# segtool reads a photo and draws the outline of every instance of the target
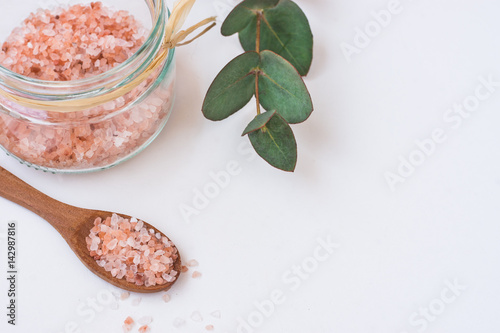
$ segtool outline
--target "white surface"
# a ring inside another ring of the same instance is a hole
[[[238,152],[238,146],[248,141],[238,136],[254,115],[253,104],[224,122],[214,123],[203,118],[200,110],[205,91],[219,70],[241,50],[236,38],[224,38],[216,31],[177,51],[179,86],[176,108],[164,131],[150,147],[134,159],[108,171],[84,175],[50,175],[30,169],[1,154],[0,164],[45,193],[71,204],[126,213],[150,221],[171,236],[185,259],[197,258],[202,279],[193,279],[186,273],[170,292],[172,300],[165,304],[159,295],[144,295],[139,306],[131,306],[136,294],[113,310],[109,305],[95,311],[87,308],[87,300],[112,287],[95,277],[77,260],[57,233],[43,220],[10,202],[0,199],[0,223],[3,233],[7,222],[14,219],[19,225],[18,327],[6,326],[5,238],[1,246],[0,301],[2,308],[0,332],[73,332],[64,328],[74,321],[82,332],[121,332],[122,321],[130,314],[136,320],[145,315],[153,315],[152,332],[203,332],[206,324],[213,324],[216,332],[237,332],[238,318],[257,319],[255,302],[269,300],[276,289],[284,292],[284,301],[258,325],[254,332],[345,332],[350,333],[381,332],[500,332],[500,273],[498,257],[500,250],[500,144],[500,88],[457,128],[442,118],[448,109],[473,94],[481,76],[500,80],[498,1],[401,0],[402,12],[349,63],[341,52],[341,42],[353,43],[356,27],[364,28],[372,19],[369,12],[387,8],[389,1],[296,1],[309,16],[315,36],[315,60],[306,81],[315,102],[315,111],[308,121],[294,127],[299,146],[299,163],[294,175],[274,170],[261,160]],[[400,155],[407,158],[416,148],[415,140],[430,138],[434,128],[442,128],[447,138],[406,181],[391,191],[383,173],[397,171]],[[192,204],[195,189],[203,189],[211,180],[209,173],[222,171],[234,159],[242,171],[188,223],[180,214],[180,206]],[[340,246],[292,291],[293,282],[282,279],[294,265],[310,264],[319,238],[328,236]],[[223,11],[232,0],[199,0],[188,23]],[[417,311],[431,306],[436,314],[424,319]],[[449,291],[449,282],[466,286],[466,291]],[[178,317],[187,321],[180,329],[174,328],[173,321]],[[204,320],[200,323],[189,318],[197,310]],[[209,316],[214,310],[221,310],[221,320]]]

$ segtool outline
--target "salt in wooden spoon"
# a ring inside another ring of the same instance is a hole
[[[142,293],[151,293],[168,290],[177,280],[179,274],[174,281],[159,285],[149,286],[140,286],[122,279],[114,277],[102,267],[98,265],[95,259],[91,257],[86,242],[86,237],[89,236],[90,230],[94,225],[94,222],[97,217],[104,219],[112,215],[112,212],[85,209],[69,205],[56,200],[42,193],[21,180],[0,166],[0,196],[1,196],[28,209],[43,218],[53,226],[61,235],[66,241],[72,250],[88,269],[101,278],[109,283],[125,290]],[[180,274],[181,270],[181,259],[179,253],[177,259],[173,265],[175,270]],[[152,228],[156,233],[164,234],[148,223],[144,222],[144,225],[148,230]],[[119,216],[128,219],[132,217],[118,213]]]

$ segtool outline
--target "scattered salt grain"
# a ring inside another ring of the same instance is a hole
[[[195,260],[193,259],[187,262],[187,266],[192,267],[196,267],[200,264]]]
[[[203,320],[203,319],[199,311],[196,311],[192,313],[190,317],[194,322],[202,322]]]
[[[203,275],[199,272],[198,271],[194,271],[192,275],[192,278],[198,278],[202,276]]]
[[[146,325],[150,324],[153,320],[154,319],[150,316],[145,316],[141,318],[138,321],[139,324],[142,325]]]
[[[141,333],[145,333],[150,332],[150,327],[149,329],[148,325],[143,325],[145,326],[141,326],[138,331]]]
[[[120,296],[121,301],[122,300],[125,300],[129,298],[130,297],[130,293],[128,292],[122,292]]]
[[[143,298],[137,297],[139,298],[136,298],[132,300],[132,304],[133,306],[137,306],[141,303],[142,299]]]
[[[133,327],[135,324],[134,320],[133,320],[130,316],[126,318],[124,322],[123,329],[124,332],[130,332]]]
[[[205,326],[205,329],[208,331],[213,331],[214,330],[214,326],[212,325],[209,325]]]
[[[188,267],[183,265],[181,268],[181,272],[184,273],[188,271]]]
[[[169,294],[164,294],[162,297],[162,298],[165,303],[169,302],[171,298]]]

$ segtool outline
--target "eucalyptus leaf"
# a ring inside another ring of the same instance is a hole
[[[269,111],[262,114],[257,115],[251,123],[247,126],[242,135],[243,136],[260,129],[263,128],[276,113],[276,111]]]
[[[249,133],[249,138],[254,148],[259,155],[270,164],[275,167],[282,170],[292,172],[294,171],[297,161],[297,144],[292,130],[288,124],[279,114],[275,113],[262,128]]]
[[[313,107],[310,95],[301,77],[294,67],[288,61],[271,51],[261,51],[260,58],[260,63],[259,67],[261,71],[259,79],[260,104],[267,110],[277,110],[284,119],[289,123],[293,124],[305,121],[313,111]]]
[[[202,109],[204,116],[208,119],[215,121],[219,121],[228,117],[245,106],[250,100],[255,92],[255,73],[251,73],[258,65],[260,61],[260,56],[255,52],[248,52],[239,56],[226,65],[215,79],[209,89],[205,98]]]
[[[278,4],[279,0],[247,0],[242,2],[234,8],[223,23],[221,30],[222,35],[229,36],[241,31],[256,17],[256,10],[260,10],[266,8],[273,8]]]
[[[256,50],[257,26],[258,16],[261,15],[260,34],[260,50],[270,50],[275,52],[289,61],[298,71],[303,76],[307,75],[311,66],[313,55],[313,37],[308,20],[303,11],[293,1],[287,0],[281,0],[277,4],[275,0],[271,1],[245,0],[234,9],[226,19],[222,27],[222,34],[226,36],[239,32],[239,38],[243,48],[247,51]]]

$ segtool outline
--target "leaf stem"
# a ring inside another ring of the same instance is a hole
[[[258,71],[256,71],[255,89],[256,102],[257,110],[257,114],[260,115],[261,113],[260,107],[259,90],[259,76],[260,72]]]
[[[260,45],[261,31],[262,11],[259,11],[257,14],[256,38],[256,47],[255,49],[257,53],[260,53]],[[256,71],[255,89],[256,103],[257,114],[260,115],[261,113],[260,105],[259,92],[259,76],[260,72]]]
[[[256,35],[256,52],[259,53],[260,53],[260,41],[261,29],[262,13],[260,10],[257,14],[257,18]]]

